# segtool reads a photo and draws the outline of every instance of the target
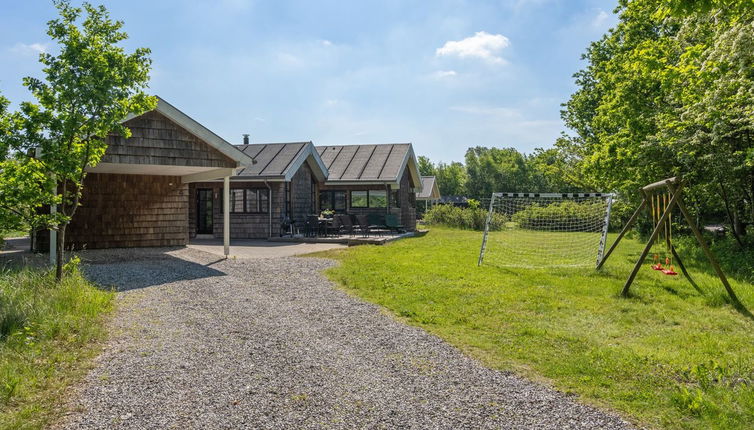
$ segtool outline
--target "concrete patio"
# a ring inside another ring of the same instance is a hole
[[[232,239],[230,245],[230,251],[229,258],[250,259],[273,258],[287,257],[334,249],[339,249],[346,248],[348,245],[341,243],[313,243],[291,242],[274,242],[262,239]],[[187,247],[224,257],[223,247],[223,243],[222,239],[216,238],[211,239],[192,239]]]

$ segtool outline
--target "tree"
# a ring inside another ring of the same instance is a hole
[[[154,108],[157,100],[143,92],[148,86],[150,65],[149,49],[139,48],[128,54],[119,44],[129,36],[121,30],[124,22],[111,20],[105,7],[84,3],[82,8],[72,7],[68,1],[54,1],[60,16],[48,23],[48,35],[60,45],[58,55],[46,53],[40,54],[40,61],[44,66],[44,79],[29,77],[22,80],[37,102],[23,102],[17,119],[24,138],[16,141],[15,150],[24,155],[37,148],[41,153],[37,159],[45,172],[57,182],[57,188],[53,193],[58,202],[56,279],[61,280],[66,228],[79,205],[88,166],[96,166],[107,148],[106,137],[112,132],[128,138],[131,131],[120,123],[129,113],[138,115]]]
[[[459,162],[452,162],[447,164],[440,162],[435,169],[435,174],[441,196],[455,196],[464,194],[466,184],[468,177],[466,170],[463,164]]]
[[[418,156],[418,165],[419,171],[421,176],[436,176],[435,167],[434,165],[427,156]]]
[[[724,206],[734,228],[739,234],[745,233],[745,221],[754,222],[754,174],[751,167],[753,86],[752,71],[752,3],[730,0],[688,1],[662,0],[622,0],[619,7],[619,24],[600,40],[592,44],[586,52],[587,67],[575,75],[578,89],[564,106],[562,117],[574,135],[562,137],[556,145],[563,158],[592,183],[600,183],[631,198],[638,198],[637,190],[644,184],[669,176],[682,175],[689,185],[687,192],[699,217],[718,217]]]

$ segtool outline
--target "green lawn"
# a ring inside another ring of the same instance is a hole
[[[592,267],[541,269],[506,267],[505,254],[492,248],[481,268],[475,266],[482,235],[478,232],[434,228],[425,237],[402,240],[385,246],[365,246],[319,254],[340,260],[343,264],[328,271],[328,275],[351,293],[389,309],[392,313],[441,337],[494,368],[510,370],[577,395],[585,402],[615,410],[634,422],[655,427],[678,428],[750,428],[754,420],[754,322],[726,304],[720,283],[700,261],[686,261],[706,295],[698,294],[683,278],[666,276],[647,267],[640,272],[629,299],[620,298],[619,292],[642,248],[636,240],[624,241],[599,274]],[[730,279],[740,298],[750,308],[754,308],[754,286],[737,279]]]
[[[96,353],[96,342],[105,335],[101,317],[112,308],[113,293],[97,289],[82,277],[77,270],[70,268],[66,279],[60,284],[56,284],[50,273],[36,269],[0,269],[0,429],[18,429],[41,428],[50,422],[60,411],[66,388],[83,374],[90,360]]]

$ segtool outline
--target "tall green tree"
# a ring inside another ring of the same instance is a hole
[[[37,159],[49,176],[55,179],[57,186],[53,193],[58,201],[57,227],[58,231],[56,277],[61,280],[66,228],[80,203],[87,167],[96,166],[107,149],[106,137],[112,132],[128,138],[131,131],[120,123],[129,114],[140,114],[154,108],[157,100],[143,92],[148,86],[151,62],[148,48],[139,48],[128,54],[120,44],[129,36],[122,30],[123,22],[111,19],[105,7],[84,3],[82,8],[71,6],[68,1],[54,1],[60,16],[48,23],[48,34],[57,44],[60,51],[56,54],[44,53],[39,56],[45,78],[26,77],[23,81],[37,102],[22,102],[18,119],[24,138],[16,141],[15,151],[26,155],[32,150],[41,152]]]
[[[592,44],[586,51],[587,67],[575,75],[578,89],[564,106],[562,117],[574,133],[559,140],[556,147],[589,182],[605,184],[606,188],[620,191],[629,199],[639,197],[638,189],[643,185],[668,176],[681,175],[688,180],[688,191],[698,216],[716,218],[727,211],[735,232],[745,234],[745,223],[754,221],[752,204],[754,179],[751,167],[752,141],[749,136],[752,125],[752,10],[750,2],[721,1],[624,0],[619,3],[619,24],[600,40]]]
[[[435,166],[428,157],[424,156],[418,156],[418,165],[419,171],[421,176],[435,176],[436,172],[435,171]]]
[[[468,177],[465,166],[459,162],[444,163],[440,162],[435,169],[435,174],[441,196],[455,196],[464,194]]]

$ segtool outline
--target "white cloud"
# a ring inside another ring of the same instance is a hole
[[[599,9],[597,14],[593,19],[591,23],[592,27],[599,28],[603,26],[608,20],[610,18],[610,14],[609,14],[605,11],[601,9]]]
[[[11,48],[12,52],[23,55],[37,55],[46,52],[48,47],[47,44],[39,43],[26,44],[24,43],[18,43]]]
[[[474,33],[476,35],[457,41],[448,41],[440,48],[436,49],[436,56],[455,56],[461,58],[479,58],[494,63],[502,64],[506,62],[498,55],[502,50],[510,45],[509,39],[501,34],[491,34],[484,31]]]
[[[334,44],[329,40],[325,40],[327,39],[321,41],[321,42],[323,46],[331,46]]]
[[[440,79],[449,78],[456,76],[457,76],[457,72],[453,70],[439,70],[434,72],[431,76],[436,79]]]

